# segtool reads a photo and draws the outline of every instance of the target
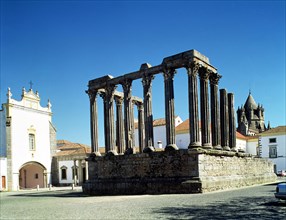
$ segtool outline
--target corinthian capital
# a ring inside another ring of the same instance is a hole
[[[118,105],[122,105],[123,101],[123,98],[118,96],[116,96],[114,98],[117,106]]]
[[[218,83],[220,79],[222,76],[217,73],[211,73],[210,78],[209,76],[210,82],[210,84],[214,85],[218,85]]]
[[[200,67],[199,70],[199,76],[201,80],[207,81],[209,79],[211,72],[212,71],[204,67]]]
[[[167,80],[173,80],[174,76],[176,73],[177,72],[176,69],[169,69],[171,68],[167,69],[168,68],[164,69],[163,73],[165,82]]]
[[[89,90],[85,92],[88,94],[90,101],[90,103],[94,103],[95,100],[97,95],[97,91],[98,90],[94,91]]]
[[[116,85],[110,84],[105,88],[106,94],[105,92],[105,97],[103,97],[107,100],[105,101],[112,102],[114,101],[114,94],[115,90],[117,87]]]
[[[186,67],[188,75],[191,75],[196,76],[198,73],[200,66],[201,65],[197,62],[195,61],[191,61],[193,62],[188,63]]]
[[[142,79],[142,85],[145,86],[150,86],[152,83],[153,78],[154,80],[154,75],[144,75]]]
[[[127,99],[131,99],[132,84],[132,80],[130,79],[126,79],[121,83],[123,88],[124,93],[124,97],[125,95]]]

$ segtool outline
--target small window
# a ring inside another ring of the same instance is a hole
[[[276,143],[276,138],[269,138],[269,143]]]
[[[67,169],[66,168],[62,168],[61,171],[61,178],[62,180],[66,180],[67,178]]]
[[[277,158],[277,146],[269,146],[269,158]]]
[[[33,134],[29,134],[29,149],[31,150],[35,150],[36,149],[35,146],[35,135]]]
[[[35,179],[38,179],[38,173],[35,174]]]

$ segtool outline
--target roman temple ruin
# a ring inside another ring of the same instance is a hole
[[[130,194],[197,193],[244,186],[275,181],[276,177],[273,171],[273,164],[264,159],[251,157],[244,152],[236,152],[236,130],[234,104],[234,95],[225,89],[219,89],[219,81],[221,77],[215,67],[211,65],[208,58],[195,50],[190,50],[163,59],[160,65],[155,66],[145,63],[141,65],[140,70],[117,77],[113,77],[109,75],[94,79],[89,81],[87,93],[90,99],[90,119],[92,152],[88,159],[88,173],[89,179],[83,186],[84,193],[91,195]],[[177,149],[175,138],[175,129],[174,82],[176,70],[180,68],[185,68],[188,78],[188,102],[186,106],[189,111],[189,133],[190,141],[188,149]],[[166,125],[166,145],[164,151],[155,151],[153,133],[152,92],[152,81],[157,74],[163,74],[164,80],[165,115]],[[98,137],[98,111],[97,107],[98,95],[103,99],[105,156],[99,154]],[[139,152],[136,152],[134,136],[134,104],[138,109]],[[142,80],[143,99],[132,95],[132,83],[136,80]],[[121,85],[124,92],[120,92],[115,89]],[[116,115],[114,115],[114,102],[116,107]]]

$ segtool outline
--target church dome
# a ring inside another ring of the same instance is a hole
[[[247,109],[257,109],[257,105],[254,99],[251,94],[250,92],[249,95],[244,105],[244,108]]]

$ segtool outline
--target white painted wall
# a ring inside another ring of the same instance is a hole
[[[0,156],[5,157],[6,157],[6,109],[4,108],[3,107],[1,111],[0,109]]]
[[[161,148],[165,148],[166,146],[166,129],[165,125],[161,126],[158,126],[154,127],[154,146],[155,148],[159,148],[159,146],[158,142],[160,141],[162,145],[159,145],[163,147]]]
[[[62,161],[59,161],[59,172],[58,170],[59,176],[59,183],[62,184],[72,184],[73,182],[73,175],[72,177],[73,172],[72,169],[74,165],[74,161],[70,160],[66,160]],[[63,166],[67,167],[67,170],[66,175],[67,173],[67,177],[66,179],[62,179],[61,174],[61,169]],[[78,164],[77,165],[78,167]]]
[[[277,171],[280,170],[286,170],[286,134],[274,135],[264,136],[262,136],[260,137],[262,153],[261,155],[263,158],[267,158],[273,162],[276,165]],[[269,158],[269,147],[272,146],[277,146],[277,158]],[[276,138],[276,143],[269,143],[269,138]]]
[[[50,103],[48,103],[47,107],[41,107],[39,95],[31,90],[27,92],[23,89],[22,94],[22,98],[20,102],[11,98],[12,95],[9,89],[7,94],[8,98],[7,102],[3,106],[5,109],[5,116],[1,115],[1,117],[11,117],[11,150],[13,181],[13,185],[11,190],[17,190],[19,182],[19,170],[28,162],[37,162],[44,166],[47,172],[47,184],[51,183],[51,164],[50,141],[50,132],[49,128],[52,116]],[[34,129],[36,150],[29,150],[29,133]],[[2,143],[2,139],[0,144],[6,147],[7,143]],[[1,133],[1,137],[3,137],[3,133],[7,133],[2,130]]]
[[[160,125],[162,126],[155,126],[153,127],[154,137],[154,146],[152,147],[159,148],[161,147],[164,148],[166,147],[166,126],[164,125]],[[135,129],[135,135],[134,133],[135,142],[135,146],[137,147],[139,146],[139,142],[138,129]],[[178,116],[176,117],[175,118],[175,127],[182,123],[184,121]]]
[[[188,147],[190,143],[190,138],[188,133],[182,133],[180,134],[176,134],[176,144],[179,149],[188,149]]]
[[[0,157],[0,179],[1,177],[0,184],[0,191],[8,189],[7,188],[7,158],[3,157]],[[4,176],[6,180],[6,189],[3,188],[2,183],[2,176]]]
[[[258,139],[248,139],[248,141],[246,143],[246,153],[250,154],[254,156],[259,156],[257,155]]]
[[[235,149],[239,151],[241,150],[245,152],[246,152],[246,147],[247,143],[246,145],[246,140],[242,139],[238,139],[237,137],[236,141],[236,145]]]

